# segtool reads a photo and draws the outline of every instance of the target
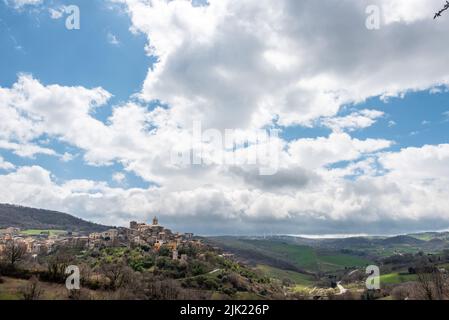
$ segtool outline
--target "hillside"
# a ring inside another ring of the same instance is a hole
[[[109,227],[89,222],[75,217],[68,214],[59,212],[25,207],[7,204],[0,204],[0,229],[10,227],[16,227],[22,229],[64,230],[69,231],[84,232],[88,233],[89,232],[103,231],[109,228]]]
[[[352,255],[343,253],[339,251],[319,248],[294,243],[279,239],[268,239],[264,240],[258,239],[223,237],[208,238],[208,240],[211,244],[220,247],[226,251],[234,253],[239,259],[249,264],[254,265],[262,264],[277,268],[298,272],[304,274],[313,274],[319,271],[333,271],[344,270],[348,268],[358,267],[367,265],[371,263],[369,258],[358,255]]]
[[[418,234],[387,237],[360,237],[337,239],[307,239],[299,237],[283,236],[274,236],[266,238],[258,237],[212,237],[208,239],[211,244],[236,255],[239,260],[251,265],[266,265],[284,270],[288,270],[305,274],[312,274],[318,272],[331,272],[363,266],[371,262],[380,260],[391,256],[407,254],[416,254],[420,252],[433,253],[441,252],[449,248],[448,233],[435,233]]]

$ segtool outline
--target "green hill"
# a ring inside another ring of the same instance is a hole
[[[235,254],[241,259],[254,265],[263,264],[278,268],[285,270],[289,270],[306,274],[312,274],[318,271],[334,271],[343,270],[347,268],[362,267],[373,263],[368,259],[355,255],[346,254],[339,251],[294,244],[280,240],[266,240],[224,237],[209,238],[213,244]]]
[[[15,227],[24,230],[59,230],[88,233],[107,230],[109,227],[86,221],[68,214],[59,212],[25,207],[7,204],[0,204],[0,229],[11,227]]]

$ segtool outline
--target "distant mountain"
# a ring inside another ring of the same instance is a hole
[[[329,239],[308,239],[300,237],[290,236],[250,237],[220,237],[208,238],[212,244],[235,254],[244,261],[256,264],[262,262],[269,265],[285,269],[294,270],[278,263],[276,265],[273,261],[269,261],[267,257],[271,259],[275,258],[283,262],[296,263],[298,262],[285,257],[292,255],[289,253],[283,256],[276,254],[280,251],[279,247],[287,248],[291,251],[300,250],[291,248],[308,247],[315,252],[315,256],[325,253],[333,252],[337,254],[342,254],[374,259],[392,256],[397,254],[425,252],[427,253],[438,252],[449,249],[449,232],[440,233],[436,232],[424,233],[386,237],[375,236]],[[260,259],[263,253],[265,260]]]
[[[105,226],[86,221],[68,214],[55,211],[44,210],[7,204],[0,204],[0,229],[10,227],[14,227],[22,229],[62,230],[88,233],[93,232],[104,231],[110,228],[110,227]]]
[[[384,239],[382,242],[385,245],[409,245],[418,246],[422,245],[426,243],[427,242],[407,235],[399,235],[401,236],[397,236]]]

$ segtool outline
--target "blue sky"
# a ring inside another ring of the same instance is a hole
[[[114,95],[107,106],[100,108],[94,116],[104,122],[111,113],[111,106],[125,102],[134,94],[140,90],[148,69],[156,59],[145,54],[146,37],[141,34],[132,34],[129,29],[131,24],[128,16],[121,11],[112,9],[104,0],[80,1],[79,6],[82,13],[82,28],[78,30],[68,30],[64,27],[65,19],[51,19],[48,10],[40,9],[18,11],[0,2],[1,38],[2,58],[0,62],[0,86],[8,87],[15,83],[19,73],[29,73],[47,85],[56,83],[68,86],[103,87]],[[449,110],[449,93],[431,93],[427,91],[409,93],[403,98],[393,98],[383,101],[378,97],[369,99],[365,102],[359,104],[346,106],[339,114],[343,116],[357,109],[375,109],[385,112],[383,119],[371,127],[354,133],[355,137],[362,139],[372,137],[389,139],[397,142],[391,149],[397,149],[408,146],[420,147],[426,144],[435,144],[446,143],[449,130],[449,120],[442,115]],[[95,180],[110,180],[113,173],[120,169],[119,165],[103,168],[84,166],[81,158],[67,164],[47,156],[38,156],[34,159],[22,159],[6,152],[2,152],[5,159],[21,165],[37,163],[49,169],[60,179],[88,178]],[[281,135],[288,140],[303,138],[310,138],[329,134],[332,130],[325,128],[311,128],[300,126],[287,127]],[[120,42],[117,46],[108,41],[108,34],[114,34]],[[64,151],[67,146],[52,141],[51,146],[57,150]],[[146,185],[137,177],[131,175],[132,184],[136,186]],[[72,1],[54,1],[54,6],[69,5]],[[68,151],[79,152],[73,146]]]
[[[2,49],[0,65],[0,86],[8,87],[16,82],[19,73],[28,73],[46,84],[59,84],[67,86],[103,87],[114,95],[107,106],[97,109],[93,116],[104,122],[111,113],[111,106],[125,102],[134,94],[140,90],[148,68],[155,59],[146,55],[144,50],[146,39],[142,34],[132,34],[129,30],[131,25],[128,16],[122,12],[114,9],[104,1],[99,0],[81,1],[78,4],[82,13],[81,30],[66,30],[65,19],[51,19],[48,7],[40,7],[29,10],[23,9],[18,11],[0,1],[0,45]],[[119,164],[100,168],[85,165],[82,159],[78,157],[71,162],[65,163],[51,156],[36,155],[34,159],[21,158],[6,150],[2,150],[2,156],[7,160],[21,166],[25,165],[38,164],[50,170],[59,181],[84,178],[114,183],[111,178],[113,173],[122,170]],[[75,154],[81,152],[78,148],[59,143],[56,139],[50,139],[49,146],[61,153],[68,152]],[[147,186],[148,184],[129,172],[127,179],[132,186]],[[72,4],[72,1],[52,1],[50,7],[56,7]],[[111,44],[108,38],[109,33],[113,35],[119,40],[120,44]]]
[[[449,227],[449,216],[441,215],[448,190],[442,188],[438,177],[446,172],[428,172],[420,167],[407,169],[421,174],[413,181],[407,181],[409,172],[401,171],[401,161],[410,155],[415,166],[421,165],[420,158],[435,151],[435,167],[445,167],[449,127],[448,73],[441,64],[445,56],[419,46],[445,34],[445,19],[439,25],[430,23],[425,16],[407,14],[409,8],[402,2],[384,15],[385,25],[377,34],[369,33],[362,26],[349,35],[341,21],[357,24],[364,19],[363,4],[355,3],[339,13],[349,16],[328,21],[336,25],[330,34],[313,20],[300,20],[304,24],[288,25],[289,14],[301,9],[290,0],[268,5],[281,15],[268,15],[255,0],[244,7],[232,0],[222,7],[214,0],[209,6],[203,1],[158,1],[162,5],[152,7],[143,1],[122,0],[120,5],[107,0],[73,1],[53,0],[19,7],[11,0],[0,2],[0,87],[5,90],[4,106],[43,119],[48,116],[32,106],[25,110],[7,95],[16,94],[25,99],[31,94],[12,89],[24,73],[33,78],[30,88],[40,85],[52,91],[51,85],[67,88],[103,89],[112,96],[74,122],[98,120],[102,129],[116,140],[89,144],[96,132],[85,138],[73,139],[73,132],[44,130],[28,141],[16,139],[11,132],[0,132],[0,140],[50,149],[54,154],[37,153],[27,157],[10,148],[0,148],[0,174],[6,183],[14,183],[28,167],[50,176],[49,189],[32,188],[23,198],[5,195],[0,201],[59,209],[94,221],[123,225],[128,218],[145,219],[154,214],[164,215],[174,227],[182,228],[183,216],[191,217],[192,225],[183,226],[197,232],[228,233],[220,229],[230,216],[240,221],[241,233],[273,232],[284,233],[342,233],[401,232],[400,219],[405,218],[404,231],[414,231],[438,224]],[[279,176],[267,180],[251,176],[252,168],[175,168],[163,160],[165,149],[184,138],[190,128],[188,123],[196,117],[208,125],[228,128],[230,124],[245,130],[261,127],[279,127],[287,161]],[[389,196],[377,194],[381,183],[398,185],[397,202],[406,204],[391,222],[387,208],[381,204]],[[65,26],[66,13],[54,20],[49,12],[75,3],[81,11],[81,30],[68,30]],[[404,196],[417,191],[417,200],[423,187],[436,202],[433,214],[425,210],[422,198],[416,203]],[[374,167],[392,172],[381,177],[371,174],[364,160],[375,159]],[[104,185],[77,192],[80,180],[99,183]],[[374,194],[368,201],[358,187],[368,181]],[[50,190],[69,194],[66,198],[38,198]],[[353,116],[358,121],[371,121],[368,125],[357,122],[354,128],[340,124]],[[393,36],[414,41],[396,47],[391,45]],[[324,193],[318,199],[315,183],[328,192],[342,190],[340,195]],[[354,178],[350,173],[341,175],[336,169],[352,171],[354,166],[363,172]],[[368,212],[374,227],[368,229],[360,213]],[[279,26],[259,33],[260,22]],[[373,58],[370,48],[384,48],[384,53]],[[420,41],[421,29],[432,30],[432,35]],[[318,9],[312,6],[298,12],[308,11],[312,18]],[[66,108],[49,98],[55,110]],[[348,64],[348,50],[357,58]],[[408,184],[417,188],[412,190],[400,189]],[[388,7],[383,0],[375,0],[381,6]],[[316,166],[307,157],[316,157]],[[306,222],[293,228],[299,219]],[[63,160],[63,154],[71,155],[71,159]],[[321,45],[317,47],[315,39],[322,39]],[[159,100],[164,102],[164,108],[158,108]],[[429,180],[436,184],[426,189]],[[276,203],[286,204],[281,211]],[[411,218],[402,216],[411,211]],[[338,92],[336,98],[328,92]],[[331,204],[326,201],[335,196]]]

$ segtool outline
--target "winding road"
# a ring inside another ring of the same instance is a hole
[[[340,291],[337,295],[341,295],[345,294],[348,290],[344,288],[341,284],[341,281],[337,283],[337,286]]]

